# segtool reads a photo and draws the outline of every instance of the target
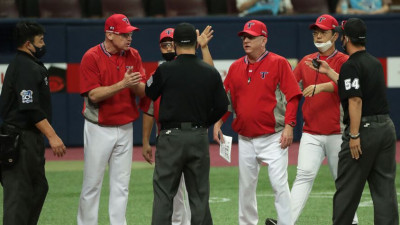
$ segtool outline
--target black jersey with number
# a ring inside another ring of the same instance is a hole
[[[343,122],[348,125],[349,123],[348,99],[352,97],[360,97],[362,100],[362,116],[380,115],[389,113],[389,109],[386,94],[386,87],[383,69],[380,61],[365,51],[365,50],[354,53],[350,56],[347,62],[342,65],[340,72],[338,83],[339,94],[344,112]]]
[[[42,62],[30,55],[22,51],[18,51],[15,57],[8,67],[6,72],[1,94],[0,99],[0,115],[4,122],[11,124],[23,129],[36,129],[35,124],[46,118],[51,123],[51,99],[50,90],[48,82],[48,73]]]

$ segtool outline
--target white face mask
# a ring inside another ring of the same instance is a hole
[[[324,43],[318,43],[314,42],[314,44],[319,50],[319,51],[323,53],[327,51],[333,44],[330,39],[329,41],[328,41]]]

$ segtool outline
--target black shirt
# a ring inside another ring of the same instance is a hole
[[[147,96],[154,101],[161,95],[159,118],[159,123],[182,122],[190,122],[210,126],[220,119],[227,110],[229,102],[222,83],[220,75],[216,69],[205,63],[194,55],[181,54],[173,61],[164,63],[158,67],[154,75],[148,80],[145,91]]]
[[[339,94],[344,112],[343,122],[349,126],[348,99],[352,97],[360,97],[362,100],[362,116],[380,115],[389,113],[389,109],[386,94],[386,87],[382,65],[377,59],[364,50],[356,52],[349,57],[348,61],[343,64],[341,68],[338,83]]]
[[[8,67],[6,72],[1,94],[0,99],[0,115],[4,122],[11,124],[24,129],[36,129],[35,124],[46,118],[51,123],[51,100],[50,91],[48,83],[48,73],[42,62],[30,55],[22,51],[18,51],[15,57]]]

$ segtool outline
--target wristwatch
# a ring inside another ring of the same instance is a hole
[[[359,133],[355,135],[354,135],[350,133],[349,134],[350,138],[353,139],[358,139],[360,137],[360,133]]]

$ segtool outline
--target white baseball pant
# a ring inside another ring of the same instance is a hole
[[[128,198],[128,192],[131,169],[133,144],[133,127],[132,123],[119,126],[100,126],[85,120],[84,129],[84,171],[82,189],[79,206],[77,219],[78,225],[98,225],[98,211],[103,178],[106,167],[109,165],[110,188],[109,201],[109,211],[110,225],[127,225],[125,216]]]
[[[338,159],[338,155],[342,141],[342,134],[330,135],[315,135],[307,133],[303,133],[300,142],[296,177],[291,191],[292,203],[292,209],[293,221],[296,223],[301,213],[305,206],[313,185],[314,180],[318,173],[320,166],[325,158],[327,157],[328,164],[333,180],[335,180],[337,176]],[[358,224],[358,219],[356,214],[353,221],[353,224]]]
[[[186,189],[185,182],[183,174],[182,174],[180,183],[179,188],[176,195],[173,200],[173,208],[172,221],[172,225],[190,225],[191,213],[188,199],[188,195]]]
[[[256,193],[259,172],[261,163],[267,163],[270,182],[275,195],[275,207],[277,211],[279,225],[292,225],[291,205],[291,199],[288,181],[288,175],[287,171],[288,163],[288,148],[281,149],[279,141],[281,137],[282,131],[274,134],[261,136],[254,138],[250,138],[239,135],[239,225],[258,225],[258,217]]]

